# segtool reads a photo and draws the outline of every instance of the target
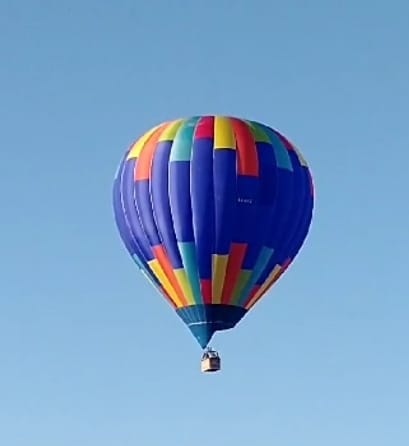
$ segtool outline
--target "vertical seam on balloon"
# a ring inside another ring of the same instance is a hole
[[[286,260],[285,258],[281,264],[280,257],[276,258],[278,262],[270,273],[267,278],[254,295],[250,294],[244,304],[245,308],[249,309],[257,303],[278,280],[288,267],[292,260],[291,257],[287,257],[291,254],[291,247],[297,237],[298,232],[303,222],[305,215],[305,209],[307,202],[304,195],[308,195],[308,186],[304,183],[308,183],[308,179],[306,175],[305,167],[301,164],[301,160],[297,157],[298,164],[294,164],[292,161],[293,171],[293,178],[299,177],[300,185],[302,188],[302,195],[299,208],[295,209],[296,215],[293,215],[292,208],[293,210],[296,199],[295,193],[292,198],[293,202],[289,210],[287,221],[291,216],[291,219],[298,218],[291,232],[281,246],[276,246],[276,252],[279,256],[286,252]],[[276,275],[274,270],[278,265],[282,265]],[[286,143],[287,150],[291,150],[290,149]]]
[[[193,185],[192,164],[192,160],[194,155],[193,151],[195,150],[195,143],[197,131],[201,122],[202,122],[203,116],[196,121],[192,136],[191,145],[190,159],[189,170],[189,191],[192,223],[193,237],[193,241],[196,259],[196,277],[198,289],[198,292],[196,296],[196,305],[204,305],[204,297],[202,291],[202,286],[200,276],[199,267],[197,263],[198,259],[198,245],[197,236],[194,223],[195,218],[194,213],[194,207],[192,203],[193,193]]]
[[[201,293],[200,278],[197,263],[197,252],[195,236],[193,225],[192,193],[192,181],[191,170],[195,133],[200,121],[200,117],[192,119],[193,127],[190,140],[189,167],[189,193],[188,193],[191,218],[191,222],[193,242],[189,243],[188,249],[190,250],[189,255],[188,264],[185,264],[185,257],[182,257],[188,280],[189,280],[195,305],[199,305],[203,299]]]
[[[251,137],[251,143],[254,147],[253,148],[255,151],[255,140],[250,131],[247,135],[244,135],[242,130],[244,125],[249,131],[249,126],[244,120],[240,120],[236,118],[230,117],[228,119],[234,136],[236,153],[237,153],[236,166],[236,182],[239,175],[245,175],[258,176],[259,172],[257,153],[253,153],[247,154],[248,141]],[[240,278],[244,277],[242,267],[246,252],[249,248],[248,243],[236,243],[233,239],[230,246],[222,291],[221,303],[226,304],[236,304],[235,299],[236,293],[241,293],[238,289]],[[239,286],[245,287],[245,283]],[[235,198],[237,201],[237,191]]]
[[[154,215],[154,208],[152,198],[152,190],[151,186],[152,168],[154,154],[157,149],[159,139],[161,135],[173,123],[169,123],[166,125],[161,127],[158,133],[158,137],[155,143],[152,154],[149,161],[149,169],[148,173],[149,177],[149,201],[157,235],[161,242],[160,246],[152,247],[155,257],[157,258],[163,269],[165,274],[172,285],[181,302],[181,306],[185,306],[189,303],[183,289],[170,261],[169,256],[165,247],[156,223]]]
[[[186,301],[182,306],[190,305],[189,296],[185,295],[184,287],[182,285],[181,278],[179,273],[184,270],[176,269],[171,261],[170,257],[171,251],[175,256],[176,250],[179,257],[180,253],[173,227],[173,217],[170,208],[169,195],[168,190],[170,189],[167,181],[165,187],[167,196],[166,201],[169,208],[169,215],[170,221],[168,222],[172,227],[172,232],[175,239],[171,241],[167,237],[171,237],[170,233],[165,238],[163,234],[163,223],[160,222],[156,213],[156,206],[154,198],[153,187],[154,183],[160,182],[159,172],[154,173],[154,167],[155,157],[160,144],[164,143],[168,143],[169,151],[169,157],[171,151],[175,136],[184,121],[182,118],[169,122],[167,126],[163,128],[163,130],[158,139],[156,147],[151,162],[149,175],[151,180],[149,184],[150,189],[149,189],[152,213],[154,224],[156,225],[158,237],[162,246],[155,248],[161,250],[160,254],[162,257],[165,252],[167,258],[166,262],[169,273],[168,275],[174,279],[175,287],[180,290],[180,292]],[[169,159],[168,157],[166,164],[166,169],[169,169]],[[174,243],[174,246],[168,246],[167,242]]]
[[[246,302],[250,299],[253,288],[257,282],[257,281],[267,266],[269,261],[274,253],[274,248],[269,248],[266,244],[267,240],[265,239],[263,243],[251,274],[242,290],[242,295],[238,301],[239,306],[245,307]],[[274,150],[272,142],[268,135],[259,123],[249,120],[245,120],[252,132],[255,143],[260,142],[268,144],[273,152],[274,154]],[[277,189],[275,192],[275,197],[277,197],[279,192]],[[277,161],[276,159],[276,171],[278,170]],[[278,188],[278,181],[275,186]],[[264,236],[268,237],[267,232]],[[273,213],[272,217],[274,217]]]
[[[233,300],[237,306],[244,307],[246,301],[248,300],[254,286],[267,265],[269,260],[274,253],[274,249],[270,248],[266,245],[266,241],[265,239],[261,246],[259,254],[249,275],[245,281],[241,286],[240,289],[234,289],[233,294]],[[251,131],[257,148],[257,142],[268,144],[273,153],[275,152],[271,141],[264,129],[256,122],[248,120],[243,120],[247,125]],[[275,197],[278,197],[278,189],[275,192]],[[245,273],[246,270],[242,269],[241,274]],[[276,169],[278,169],[277,160],[276,161]],[[266,232],[265,237],[269,236]]]
[[[181,275],[176,276],[179,283],[182,287],[181,280],[183,276],[184,287],[188,287],[186,291],[191,297],[191,301],[188,305],[195,305],[198,298],[198,293],[200,296],[200,284],[198,272],[194,273],[196,262],[189,257],[194,256],[195,258],[196,254],[194,242],[187,242],[178,239],[175,228],[174,227],[177,241],[177,247],[182,261],[183,267],[181,271]],[[177,163],[179,160],[172,160],[172,156],[177,157],[175,150],[186,148],[184,145],[179,147],[175,145],[175,140],[177,143],[177,139],[182,137],[181,132],[186,131],[186,126],[191,124],[195,125],[199,118],[193,118],[184,121],[182,125],[178,128],[173,141],[169,161],[169,183],[168,190],[170,191],[172,178],[171,171],[170,169],[173,162]],[[191,209],[190,184],[190,172],[189,174],[189,190],[184,192],[188,200]],[[192,130],[192,139],[190,140],[189,159],[191,159],[192,153],[193,136],[194,128]],[[170,192],[169,193],[169,197],[171,209],[172,209],[172,201]],[[190,160],[189,162],[189,173],[190,171]],[[195,275],[197,279],[195,284]],[[193,221],[189,223],[193,225]],[[182,159],[182,162],[187,160]],[[192,253],[192,248],[194,248]]]
[[[302,209],[299,216],[298,222],[290,238],[285,246],[284,252],[286,252],[287,256],[283,263],[283,270],[280,275],[281,276],[287,269],[294,260],[299,251],[303,245],[309,230],[312,219],[313,201],[313,197],[309,196],[308,190],[309,182],[309,176],[310,176],[308,168],[305,164],[300,165],[300,169],[303,173],[304,177],[304,196]]]
[[[131,229],[128,219],[126,211],[124,207],[122,189],[122,184],[123,172],[126,161],[127,154],[126,153],[118,167],[114,184],[114,196],[118,193],[119,205],[120,203],[121,215],[117,216],[119,218],[123,217],[123,220],[132,244],[140,250],[134,235]],[[116,199],[114,198],[114,210],[115,212]]]
[[[219,149],[224,150],[234,150],[236,157],[236,169],[235,182],[237,177],[237,143],[232,123],[230,118],[223,116],[214,116],[214,136],[213,165],[213,180],[214,208],[214,223],[215,227],[214,234],[214,246],[218,237],[216,229],[217,215],[216,199],[215,184],[216,178],[214,174],[215,159],[216,153]],[[212,257],[212,304],[221,304],[223,289],[225,284],[228,261],[231,252],[232,244],[232,238],[230,238],[229,248],[227,254],[216,254],[216,245],[214,247]],[[226,227],[222,226],[222,233],[225,228]]]
[[[121,185],[123,168],[126,161],[126,153],[118,168],[115,176],[114,189],[114,207],[115,217],[120,234],[124,241],[125,245],[130,244],[129,249],[129,253],[133,261],[137,265],[141,272],[147,279],[152,286],[158,291],[162,288],[155,275],[148,265],[147,260],[139,246],[130,226],[126,211],[124,207]],[[172,307],[176,307],[175,302],[168,296],[166,296]],[[124,235],[120,229],[121,225],[126,233]],[[127,239],[131,240],[127,243]]]
[[[124,179],[125,163],[121,171],[120,184],[120,197],[121,205],[124,217],[125,220],[128,228],[133,240],[134,241],[146,263],[148,262],[148,260],[145,255],[144,257],[143,251],[137,238],[135,235],[128,215],[127,208],[124,201],[124,197],[123,184]],[[126,163],[130,163],[130,160],[127,160]]]
[[[198,122],[194,134],[190,168],[191,178],[191,202],[193,226],[193,232],[197,255],[200,285],[201,302],[204,304],[212,304],[212,257],[214,250],[214,228],[215,222],[214,218],[215,208],[213,176],[213,159],[215,139],[214,138],[214,130],[215,120],[214,116],[203,116]],[[200,164],[203,154],[205,157],[206,164]],[[199,147],[199,144],[205,140],[206,147]],[[205,186],[200,185],[204,177],[206,181]],[[210,202],[212,209],[206,209]],[[203,194],[205,188],[206,192]]]
[[[283,169],[290,170],[292,173],[291,177],[294,183],[296,172],[296,167],[294,167],[290,156],[288,152],[290,149],[285,142],[276,131],[263,125],[260,125],[259,131],[262,131],[264,135],[269,141],[272,149],[276,155],[277,169]],[[247,308],[248,303],[253,299],[253,290],[257,282],[271,267],[274,271],[274,268],[271,263],[275,259],[277,254],[280,252],[281,246],[276,245],[263,268],[260,271],[257,278],[248,281],[248,286],[245,293],[241,297],[239,303],[243,307]],[[291,198],[292,202],[288,209],[288,214],[283,217],[283,228],[288,226],[286,222],[290,219],[291,213],[290,211],[293,206],[295,198],[295,194],[293,193]],[[275,143],[280,141],[281,147],[281,151],[283,150],[288,153],[286,155],[287,158],[285,162],[280,162],[278,156],[280,151],[280,147],[275,148]],[[262,286],[259,286],[257,292],[260,292]],[[277,190],[277,197],[280,193],[280,190]],[[281,184],[277,183],[277,187],[279,188]],[[270,276],[271,272],[267,277],[268,278]],[[262,255],[261,251],[260,255]]]
[[[288,150],[295,152],[298,164],[292,162],[294,179],[297,175],[300,183],[298,190],[302,190],[300,205],[297,210],[297,221],[292,232],[284,245],[277,250],[291,253],[294,242],[299,236],[299,231],[303,229],[303,225],[308,207],[309,200],[307,200],[309,193],[309,187],[308,168],[304,159],[302,156],[300,158],[300,153],[290,141],[278,132],[275,131],[284,142]],[[295,194],[292,199],[295,201]]]
[[[133,237],[143,257],[143,250],[140,246],[140,244],[135,235],[131,225],[129,219],[124,201],[123,184],[123,179],[125,163],[121,172],[121,179],[120,194],[121,204],[123,211],[124,216],[126,219],[129,230]],[[149,260],[145,257],[145,263],[146,261],[148,271],[157,279],[159,286],[157,289],[159,292],[162,286],[160,279],[156,272],[153,270]],[[177,307],[178,303],[176,299],[170,294],[168,294],[175,307]],[[135,211],[139,222],[139,216],[136,208]],[[126,163],[131,162],[131,160],[127,157]],[[136,164],[136,160],[135,158],[134,164]],[[131,203],[134,203],[133,199]]]
[[[188,274],[187,267],[186,253],[184,249],[185,247],[185,242],[178,240],[176,235],[177,244],[177,248],[179,252],[180,257],[182,261],[182,267],[177,277],[180,284],[182,288],[184,293],[187,293],[190,297],[189,305],[195,306],[195,298],[192,285],[190,278]],[[174,144],[177,139],[180,135],[180,134],[184,129],[189,120],[184,120],[182,124],[178,129],[175,135]],[[171,163],[172,154],[174,155],[177,148],[172,144],[171,152],[169,160],[169,166]],[[195,320],[193,313],[192,315],[192,319]]]
[[[148,185],[149,187],[148,194],[150,209],[152,215],[155,233],[160,242],[160,246],[152,246],[153,253],[161,265],[164,272],[179,298],[183,307],[189,303],[179,280],[173,268],[168,254],[159,230],[155,220],[154,209],[152,197],[152,188],[151,186],[152,170],[154,155],[157,149],[159,140],[161,139],[161,135],[165,132],[172,126],[172,121],[158,128],[158,131],[153,134],[150,139],[154,138],[153,145],[151,149],[151,153],[148,154],[148,158],[143,160],[147,164],[142,167],[143,171],[141,171],[142,178],[148,177]],[[147,141],[144,148],[141,151],[140,156],[142,156],[149,141]]]
[[[171,296],[174,294],[177,296],[177,307],[183,306],[185,305],[184,298],[183,294],[175,286],[174,280],[167,274],[166,269],[163,263],[163,259],[157,257],[152,245],[150,245],[148,235],[145,230],[141,217],[139,208],[137,198],[135,194],[135,184],[134,187],[134,195],[133,200],[135,208],[137,212],[138,218],[140,222],[142,230],[148,242],[151,247],[152,252],[157,264],[160,268],[156,274],[160,282],[158,274],[166,277],[167,285],[170,289],[168,291]],[[141,144],[138,155],[135,162],[134,172],[135,174],[137,170],[138,162],[139,158],[146,146],[151,139],[161,133],[162,129],[167,125],[167,123],[162,125],[157,126],[155,130],[149,134],[149,135]],[[152,203],[149,204],[152,206]],[[149,196],[150,199],[150,193]]]
[[[246,147],[249,146],[251,149],[243,161],[243,174],[254,176],[260,178],[260,155],[257,146],[257,142],[270,142],[263,131],[255,128],[251,121],[243,120],[243,124],[239,125],[236,125],[237,131],[240,131],[242,135],[238,140],[242,139],[247,142]],[[254,278],[254,273],[260,264],[261,258],[264,255],[267,248],[266,243],[266,239],[260,241],[260,243],[257,257],[253,265],[252,269],[243,269],[242,267],[238,280],[242,283],[238,283],[236,288],[233,293],[232,302],[235,305],[242,307],[245,300],[245,296],[252,287],[251,283]],[[244,152],[245,151],[238,148],[239,153]],[[267,237],[267,233],[265,233],[263,237]],[[251,145],[249,143],[251,137]]]

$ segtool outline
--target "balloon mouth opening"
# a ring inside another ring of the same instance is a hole
[[[180,308],[175,311],[190,330],[202,348],[205,349],[216,331],[222,331],[232,329],[242,319],[247,312],[245,308],[233,305],[219,304],[203,304],[199,305],[193,305]]]

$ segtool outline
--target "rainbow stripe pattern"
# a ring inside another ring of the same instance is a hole
[[[291,264],[304,242],[312,219],[314,196],[312,177],[306,162],[298,149],[279,132],[263,124],[234,117],[217,116],[200,116],[166,122],[150,130],[130,146],[120,164],[114,181],[113,198],[115,218],[122,240],[138,267],[168,301],[204,349],[216,331],[233,328],[243,317],[267,292]]]

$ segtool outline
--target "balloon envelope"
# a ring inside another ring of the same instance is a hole
[[[169,302],[204,349],[215,332],[233,328],[253,306],[260,300],[294,260],[306,237],[311,223],[314,197],[312,178],[306,162],[295,146],[276,130],[257,122],[227,116],[200,116],[163,123],[152,129],[131,145],[121,162],[114,181],[113,202],[116,222],[123,242],[135,262],[145,275]]]

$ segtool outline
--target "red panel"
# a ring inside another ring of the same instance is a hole
[[[221,303],[226,304],[231,303],[232,295],[240,273],[242,264],[244,259],[247,248],[247,244],[239,244],[233,243],[231,246],[226,272],[222,294]]]
[[[210,116],[207,116],[200,119],[198,124],[196,128],[194,138],[197,139],[201,139],[206,138],[213,139],[214,137],[214,117]]]
[[[235,134],[238,153],[238,162],[239,160],[238,171],[238,175],[259,176],[259,164],[256,143],[252,133],[250,129],[246,123],[236,118],[230,118],[231,120],[233,129]]]
[[[212,302],[212,283],[211,279],[204,279],[200,281],[201,285],[201,291],[203,296],[204,304],[211,304]]]

